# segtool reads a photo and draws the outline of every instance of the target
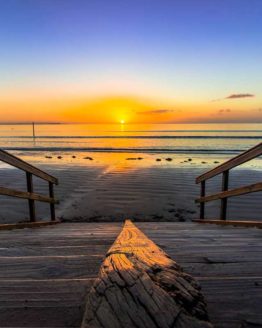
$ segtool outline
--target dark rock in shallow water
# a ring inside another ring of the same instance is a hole
[[[159,158],[157,158],[156,161],[161,161],[161,159]]]
[[[214,161],[215,164],[220,163],[219,161]]]
[[[137,160],[137,158],[133,158],[129,157],[131,158],[126,158],[126,160]]]
[[[62,159],[62,156],[57,156],[58,159]]]
[[[195,214],[197,212],[194,210],[186,210],[185,212],[192,214]]]
[[[72,158],[76,158],[75,154],[74,156],[73,154]]]
[[[189,158],[188,161],[192,161],[192,158]]]
[[[84,159],[90,160],[94,160],[92,159],[94,158],[90,157],[86,156],[88,157],[84,157]]]
[[[172,161],[172,158],[166,158],[166,161]]]
[[[152,215],[152,220],[156,220],[157,221],[163,219],[163,215],[159,215],[155,214],[157,215]]]
[[[141,157],[136,158],[139,160],[140,160],[144,159]]]
[[[51,156],[45,156],[45,158],[50,159],[53,157]]]

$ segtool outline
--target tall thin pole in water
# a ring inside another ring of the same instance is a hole
[[[33,137],[35,140],[35,124],[36,123],[32,122],[33,133]]]

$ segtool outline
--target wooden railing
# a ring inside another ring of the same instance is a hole
[[[3,150],[0,150],[0,160],[12,166],[22,170],[26,173],[27,191],[23,191],[2,187],[0,187],[0,195],[4,195],[9,196],[16,197],[28,200],[30,222],[36,222],[35,201],[46,202],[50,204],[51,221],[55,221],[55,204],[59,202],[54,198],[54,184],[58,185],[58,179],[37,168],[30,164],[7,152]],[[49,186],[49,195],[47,196],[35,193],[34,194],[33,181],[33,176],[38,177],[48,182]]]
[[[201,185],[200,194],[200,198],[196,199],[195,202],[200,204],[200,220],[205,220],[205,203],[211,201],[217,200],[221,200],[220,209],[220,220],[225,221],[227,217],[227,200],[229,197],[238,196],[254,192],[262,191],[262,182],[228,190],[229,182],[229,173],[230,169],[234,168],[259,156],[262,155],[262,142],[260,144],[237,156],[224,163],[205,173],[196,178],[196,183]],[[210,179],[222,173],[222,191],[218,193],[210,195],[206,195],[206,180]]]

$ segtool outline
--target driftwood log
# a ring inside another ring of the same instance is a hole
[[[188,328],[195,327],[212,327],[208,320],[206,305],[197,282],[189,275],[183,272],[182,268],[150,240],[130,221],[126,221],[123,229],[113,245],[108,252],[100,270],[99,275],[87,296],[85,312],[81,328],[98,327],[110,328],[127,327],[145,327],[152,328],[157,327],[161,328],[174,327]]]

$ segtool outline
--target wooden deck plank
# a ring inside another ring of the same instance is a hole
[[[121,223],[75,223],[32,229],[25,229],[0,232],[0,317],[1,327],[63,327],[80,327],[83,310],[85,296],[93,284],[103,259],[121,229]],[[202,225],[195,223],[149,222],[136,224],[141,230],[190,274],[196,277],[202,286],[202,290],[208,305],[208,310],[211,321],[219,328],[256,327],[262,326],[261,302],[262,274],[262,259],[261,250],[262,244],[261,229],[249,228],[236,228],[228,226]],[[155,322],[150,324],[145,320],[147,313],[140,307],[140,313],[134,298],[130,299],[130,292],[122,292],[121,288],[115,288],[113,293],[108,291],[106,296],[112,298],[115,302],[124,304],[126,311],[131,307],[136,315],[140,315],[139,319],[143,327],[154,327]],[[112,315],[112,306],[104,303],[98,315],[100,322],[104,319],[103,310]],[[149,285],[146,279],[140,287],[131,289],[134,295],[139,295],[140,289]],[[121,322],[117,321],[110,325],[115,328]],[[148,244],[140,243],[138,248],[144,247]],[[117,254],[111,254],[115,259]],[[128,328],[128,318],[125,322]],[[117,275],[113,279],[119,279]]]
[[[261,220],[253,221],[248,221],[230,220],[212,219],[197,219],[192,221],[195,222],[203,224],[209,224],[226,225],[238,226],[247,227],[253,227],[262,228],[262,224]]]
[[[50,219],[50,221],[46,221],[28,222],[19,223],[9,224],[0,224],[0,231],[7,230],[18,229],[31,228],[35,228],[52,225],[60,223],[60,221],[56,220],[51,221]]]
[[[137,223],[138,227],[144,231],[146,235],[159,245],[190,274],[196,277],[202,286],[202,291],[208,305],[208,310],[211,321],[217,328],[262,327],[262,320],[261,305],[262,299],[261,295],[262,281],[262,254],[261,250],[262,244],[261,229],[210,225],[202,225],[194,223],[185,224],[181,223],[160,223]]]
[[[34,229],[24,229],[5,231],[0,231],[0,327],[79,327],[82,319],[85,295],[91,286],[98,272],[103,259],[108,249],[112,244],[121,229],[121,223],[78,223],[74,224],[62,224]]]

